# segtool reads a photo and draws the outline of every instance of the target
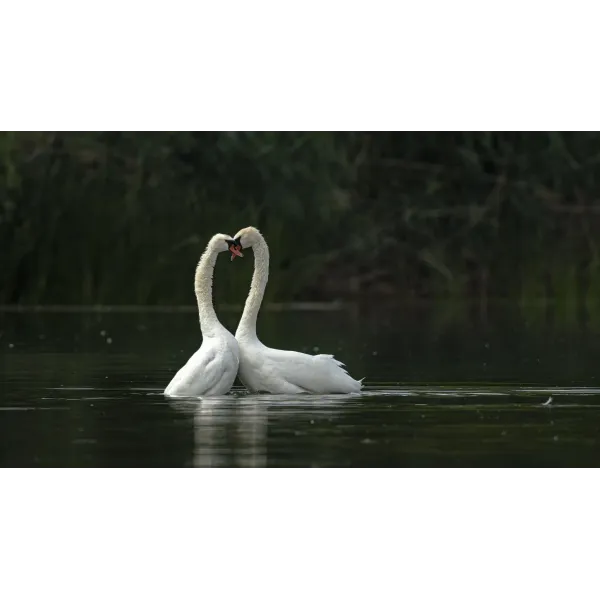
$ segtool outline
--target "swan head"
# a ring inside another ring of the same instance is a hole
[[[241,249],[250,248],[260,240],[263,239],[258,229],[251,226],[242,229],[233,237],[233,244],[229,248],[232,254],[231,261],[237,256],[242,257]]]
[[[242,254],[237,250],[236,243],[232,237],[228,235],[219,233],[214,235],[211,239],[209,244],[214,251],[218,253],[223,252],[229,250],[233,253],[238,252],[240,256]]]

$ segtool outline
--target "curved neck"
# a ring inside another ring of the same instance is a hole
[[[268,280],[269,272],[269,250],[265,240],[262,237],[252,246],[254,255],[254,271],[249,294],[245,304],[243,313],[237,329],[236,335],[252,337],[256,337],[256,325],[258,313],[260,309]]]
[[[212,288],[213,274],[218,253],[209,244],[200,259],[196,269],[194,286],[197,300],[201,330],[203,335],[209,335],[220,325],[214,309],[212,298]]]

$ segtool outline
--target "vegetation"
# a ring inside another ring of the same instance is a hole
[[[185,304],[193,301],[191,281],[194,266],[210,235],[216,232],[232,233],[252,223],[264,231],[272,251],[272,274],[268,295],[279,300],[330,300],[373,294],[390,296],[395,301],[434,297],[465,299],[505,298],[524,302],[552,299],[560,306],[583,302],[593,306],[600,297],[600,134],[590,133],[8,133],[0,134],[0,249],[2,278],[0,304]],[[218,261],[217,296],[242,301],[248,285],[252,260],[230,262]]]

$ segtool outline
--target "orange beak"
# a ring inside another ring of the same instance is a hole
[[[243,257],[243,253],[240,250],[240,246],[231,245],[229,249],[230,249],[231,253],[231,261],[233,261],[234,260],[236,256],[241,257]]]

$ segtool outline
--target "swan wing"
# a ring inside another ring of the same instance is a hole
[[[239,356],[230,350],[227,344],[217,338],[212,337],[204,339],[200,348],[192,355],[188,361],[177,373],[165,390],[165,394],[171,396],[185,396],[218,395],[226,394],[232,387],[239,365]]]
[[[268,348],[263,355],[263,372],[266,376],[267,382],[279,380],[283,380],[289,384],[297,387],[299,392],[303,391],[311,393],[348,393],[359,392],[362,386],[361,382],[353,379],[346,371],[343,364],[331,355],[320,354],[314,356],[298,352],[272,349]]]

